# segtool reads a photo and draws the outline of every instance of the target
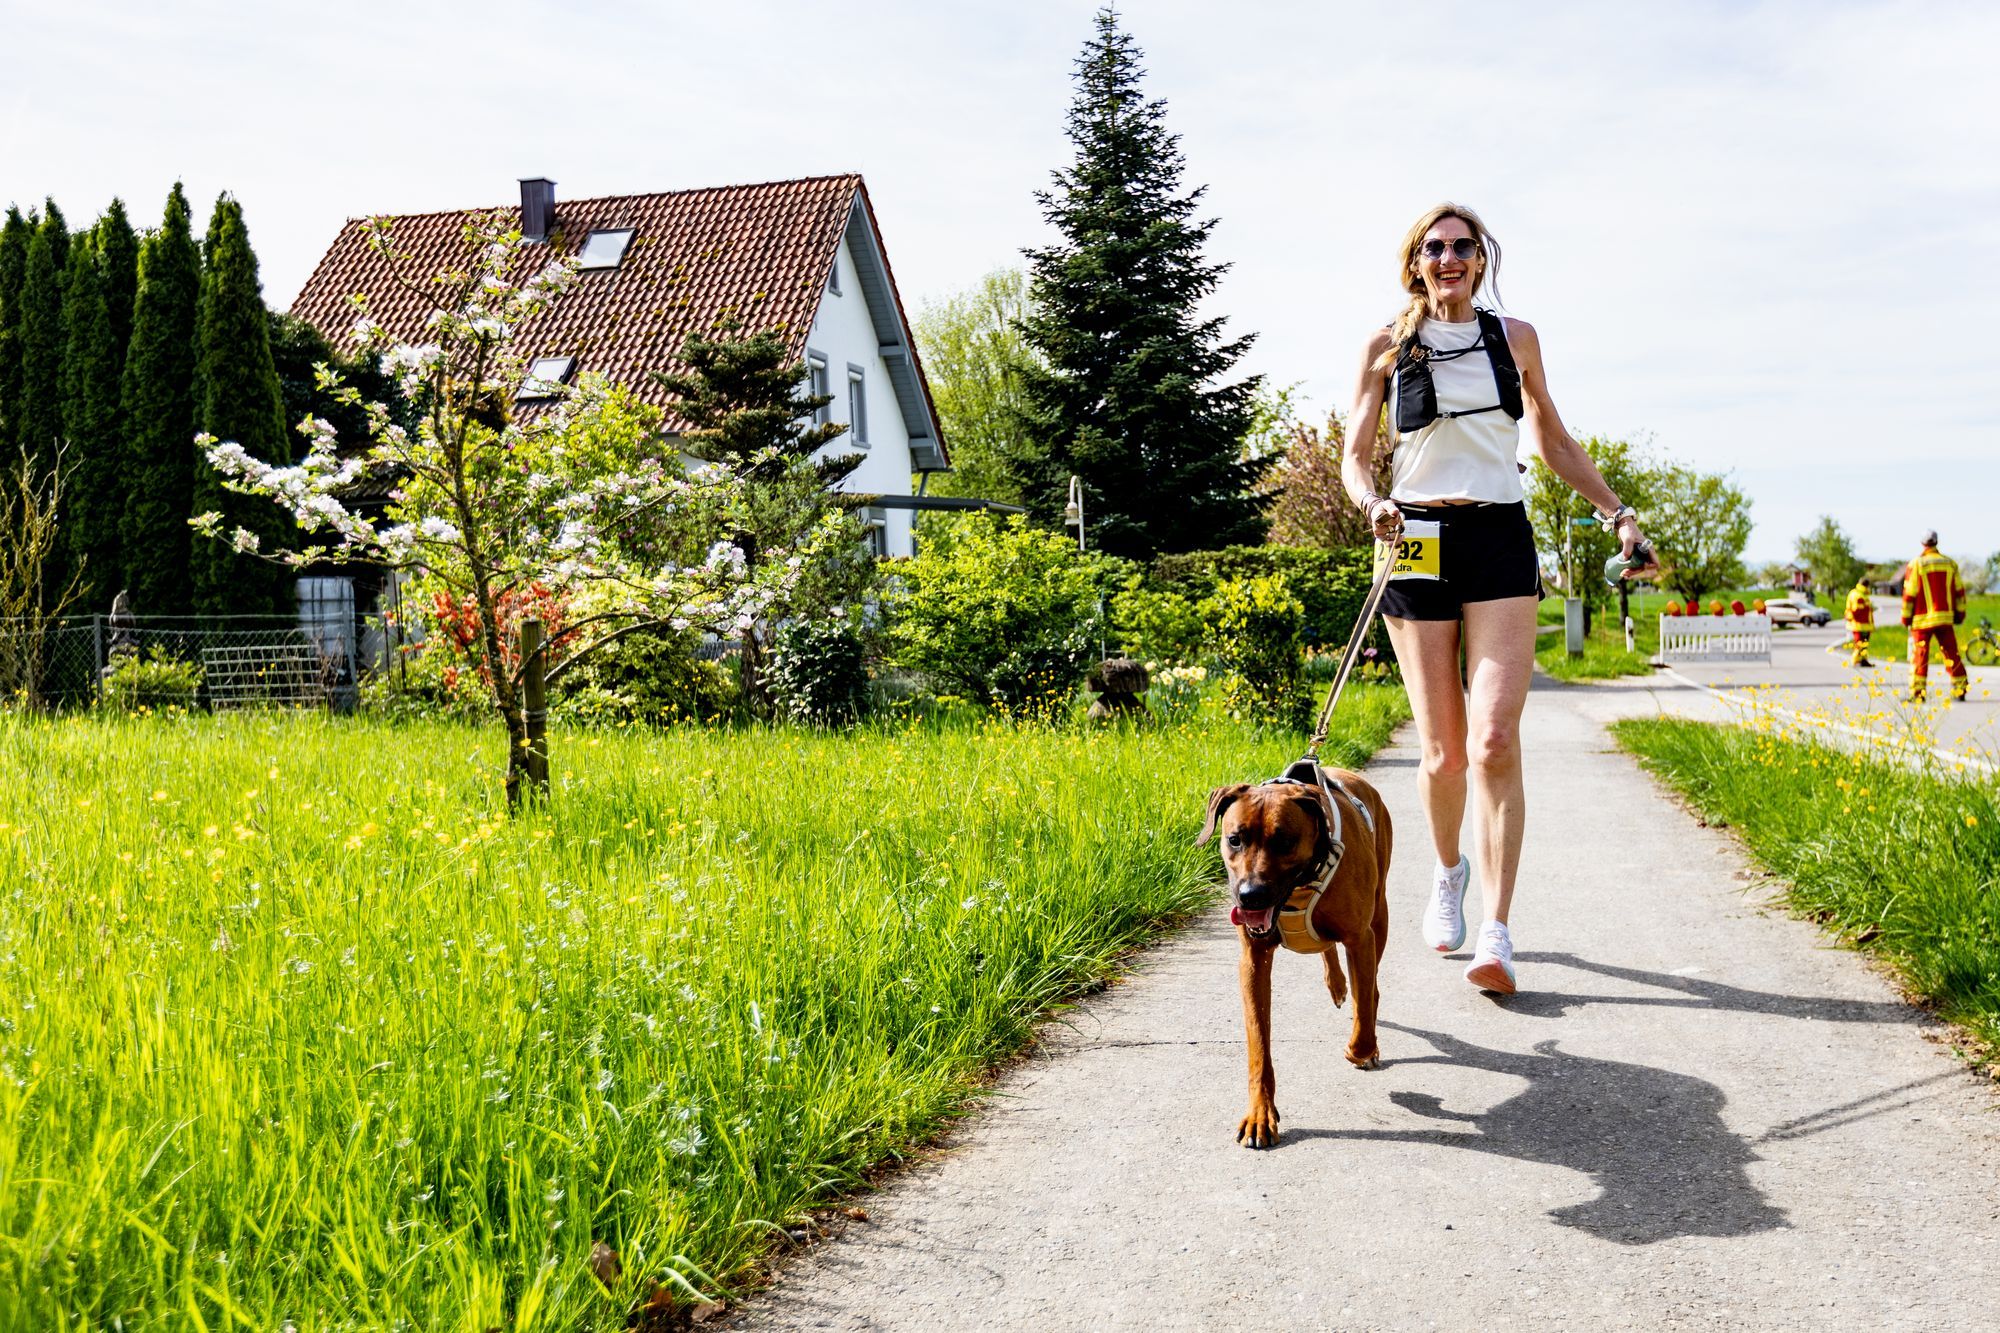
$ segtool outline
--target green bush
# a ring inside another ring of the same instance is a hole
[[[1309,648],[1339,648],[1345,644],[1365,600],[1372,578],[1372,554],[1366,546],[1333,551],[1308,548],[1269,545],[1234,547],[1161,556],[1152,563],[1154,585],[1194,600],[1212,597],[1223,582],[1280,575],[1302,606],[1302,642]],[[1367,642],[1384,662],[1393,656],[1378,617]]]
[[[99,701],[101,706],[122,711],[142,711],[189,710],[195,707],[202,679],[202,669],[198,664],[173,657],[157,644],[140,653],[125,652],[114,656],[104,676]]]
[[[820,726],[845,727],[860,719],[869,702],[869,682],[863,641],[845,618],[819,620],[800,620],[784,626],[776,636],[765,682],[780,714],[794,721]]]
[[[1284,576],[1274,575],[1224,581],[1204,607],[1214,628],[1217,657],[1233,675],[1225,692],[1226,703],[1234,717],[1302,729],[1310,715],[1310,700],[1303,687],[1303,602],[1292,593]]]
[[[1203,654],[1210,631],[1197,600],[1176,587],[1147,586],[1140,577],[1130,578],[1111,598],[1111,619],[1114,633],[1126,652],[1143,661],[1167,664],[1196,662]]]
[[[718,720],[734,716],[739,698],[738,676],[729,663],[703,659],[696,654],[700,639],[691,631],[654,630],[631,634],[601,649],[563,674],[553,692],[551,711],[558,719],[579,724],[610,725],[640,724],[657,725]]]
[[[896,663],[930,676],[978,702],[1012,712],[1048,716],[1067,705],[1097,648],[1100,563],[1085,556],[1063,535],[1031,527],[1019,515],[1000,522],[987,513],[974,513],[927,525],[920,555],[895,566],[886,595]]]

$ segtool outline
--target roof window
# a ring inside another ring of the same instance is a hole
[[[516,394],[518,400],[546,399],[556,397],[561,386],[567,383],[574,371],[576,358],[572,356],[551,356],[538,358],[533,361]]]
[[[591,231],[578,255],[578,265],[581,270],[618,269],[635,233],[635,228],[624,228]]]

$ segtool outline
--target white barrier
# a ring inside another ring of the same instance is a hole
[[[1659,651],[1662,661],[1689,663],[1718,662],[1770,662],[1772,649],[1771,624],[1767,614],[1732,615],[1663,616],[1659,618]]]

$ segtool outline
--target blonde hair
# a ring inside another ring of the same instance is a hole
[[[1446,218],[1456,218],[1464,222],[1478,243],[1486,262],[1480,269],[1474,297],[1490,291],[1496,304],[1499,300],[1497,281],[1501,258],[1501,246],[1471,208],[1446,201],[1426,211],[1408,230],[1400,247],[1400,270],[1402,285],[1411,298],[1392,324],[1390,346],[1373,367],[1380,372],[1392,368],[1402,351],[1416,338],[1417,332],[1429,309],[1428,291],[1417,266],[1417,257],[1428,231]]]

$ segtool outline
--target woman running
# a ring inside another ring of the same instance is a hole
[[[1397,540],[1397,565],[1381,607],[1403,674],[1423,749],[1419,788],[1438,861],[1421,931],[1431,948],[1450,953],[1465,943],[1464,897],[1477,861],[1486,919],[1465,976],[1476,987],[1505,994],[1516,990],[1509,922],[1525,820],[1519,726],[1532,670],[1540,575],[1516,454],[1522,423],[1550,471],[1593,505],[1628,557],[1641,539],[1635,513],[1612,492],[1588,455],[1566,432],[1548,393],[1536,332],[1529,324],[1475,307],[1475,298],[1496,282],[1501,247],[1471,209],[1443,203],[1419,218],[1402,242],[1400,276],[1410,302],[1393,324],[1369,338],[1342,458],[1345,487],[1381,540]],[[1387,401],[1394,443],[1389,496],[1374,494],[1376,419]],[[1478,814],[1475,858],[1461,854],[1461,833],[1468,797],[1468,773]]]

